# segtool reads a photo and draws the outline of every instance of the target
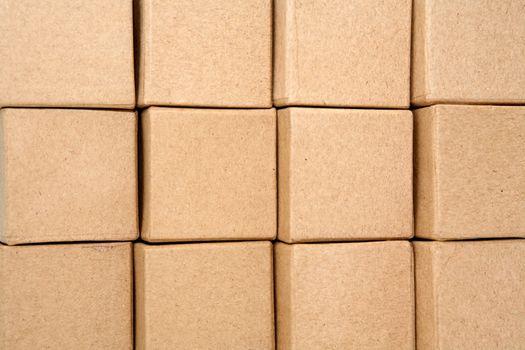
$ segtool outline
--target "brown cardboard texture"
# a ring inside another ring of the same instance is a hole
[[[143,186],[142,239],[149,241],[169,241],[273,239],[276,235],[276,134],[275,109],[257,110],[179,109],[151,107],[142,114],[143,154]]]
[[[280,240],[288,242],[323,241],[368,240],[410,238],[413,232],[412,183],[412,113],[407,111],[295,108],[289,108],[278,111],[279,187],[279,223],[278,236]]]
[[[416,275],[417,348],[422,350],[461,349],[521,349],[525,343],[525,257],[525,240],[491,240],[485,241],[442,242],[414,242]]]
[[[136,349],[240,349],[274,349],[273,275],[272,244],[267,242],[207,243],[167,245],[147,245],[139,243],[135,245],[136,325]]]
[[[76,1],[62,0],[44,1],[34,0],[3,0],[0,4],[0,34],[0,106],[45,107],[88,107],[133,108],[135,104],[135,92],[134,77],[132,0],[111,1],[103,0]]]
[[[0,348],[12,350],[41,349],[133,349],[132,316],[132,251],[130,243],[109,243],[107,244],[71,244],[16,246],[12,247],[0,245]]]
[[[414,349],[415,335],[414,310],[413,259],[411,243],[404,241],[392,242],[312,244],[294,244],[276,243],[275,248],[275,260],[277,331],[277,346],[279,350],[370,349]]]
[[[139,25],[139,70],[138,105],[143,106],[158,105],[212,107],[253,107],[262,108],[271,107],[272,61],[272,0],[202,0],[198,1],[188,0],[171,1],[167,0],[137,0],[137,14]]]
[[[333,0],[329,1],[307,0],[275,0],[274,103],[278,106],[320,106],[405,108],[409,106],[410,94],[410,52],[412,0]]]
[[[412,58],[412,103],[421,106],[440,103],[489,104],[525,104],[525,66],[524,62],[525,52],[525,8],[522,0],[506,0],[482,2],[475,0],[414,0],[414,14]]]
[[[135,112],[52,109],[1,109],[0,117],[0,241],[9,244],[40,242],[75,241],[130,240],[138,238],[137,171],[137,118]]]
[[[508,237],[525,237],[525,107],[462,106],[439,105],[417,110],[415,114],[415,148],[416,236],[425,238],[441,240]]]

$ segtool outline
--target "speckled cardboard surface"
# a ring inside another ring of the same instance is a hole
[[[132,292],[132,251],[130,243],[102,243],[100,244],[64,244],[54,245],[8,246],[0,245],[0,348],[12,350],[39,349],[133,349]]]
[[[164,245],[135,244],[136,298],[136,349],[230,349],[234,350],[255,349],[274,349],[273,267],[271,242],[232,242],[227,243],[207,243]]]
[[[525,240],[490,240],[488,241],[441,242],[414,242],[416,274],[417,347],[422,350],[431,349],[437,350],[444,349],[520,349],[525,342],[525,290],[522,285],[525,280]]]
[[[329,1],[307,0],[275,0],[274,75],[274,104],[278,106],[317,106],[407,108],[409,104],[411,18],[412,4],[411,0],[335,0]]]
[[[111,1],[101,0],[80,1],[58,0],[49,1],[29,0],[3,0],[0,4],[0,33],[0,102],[0,106],[43,107],[86,107],[131,108],[135,107],[132,0]]]
[[[142,114],[143,158],[143,204],[141,236],[144,240],[156,242],[163,241],[219,240],[274,239],[276,234],[276,130],[275,109],[255,110],[182,109],[174,108],[150,108]]]
[[[412,103],[421,106],[439,103],[514,104],[525,104],[525,67],[523,63],[525,55],[525,8],[522,0],[506,0],[482,2],[475,0],[458,1],[454,0],[414,0],[414,14],[412,58]]]
[[[272,0],[266,0],[202,0],[198,1],[188,0],[169,1],[139,0],[136,7],[139,26],[139,76],[138,105],[143,106],[157,105],[213,107],[255,107],[260,108],[271,107],[272,61]]]
[[[0,180],[0,241],[9,244],[69,241],[131,240],[138,237],[137,170],[137,117],[135,112],[55,109],[8,109],[0,109]]]
[[[279,189],[279,218],[278,239],[287,242],[369,240],[410,238],[413,233],[412,188],[412,115],[410,111],[365,110],[314,108],[286,108],[278,111]]]
[[[415,141],[416,235],[420,237],[440,240],[509,237],[525,237],[525,107],[436,105],[432,107],[420,109],[415,112]]]
[[[414,349],[415,336],[414,311],[413,256],[411,243],[405,241],[393,242],[310,244],[295,244],[275,243],[275,261],[277,332],[277,346],[279,350],[350,349]]]

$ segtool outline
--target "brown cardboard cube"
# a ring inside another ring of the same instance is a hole
[[[83,107],[133,108],[135,104],[135,92],[134,77],[132,0],[109,1],[105,0],[86,0],[80,1],[58,0],[49,1],[29,0],[3,0],[0,6],[0,34],[0,106]]]
[[[276,234],[276,129],[275,110],[231,110],[156,108],[152,107],[142,114],[143,154],[143,185],[142,239],[149,241],[168,241],[274,239]]]
[[[75,241],[130,240],[138,238],[137,177],[137,150],[136,139],[137,120],[135,112],[53,109],[8,109],[0,109],[0,202],[0,241],[9,244],[40,242]]]
[[[438,105],[417,110],[415,114],[416,184],[416,236],[439,240],[508,237],[525,237],[525,107],[510,107]]]
[[[407,108],[410,101],[410,53],[412,0],[333,0],[329,1],[307,0],[275,0],[274,104],[278,106],[322,106]]]
[[[448,349],[521,349],[525,343],[525,240],[492,240],[488,241],[442,242],[415,242],[416,290],[417,348],[422,350],[431,349],[435,350]]]
[[[273,277],[272,244],[267,242],[207,243],[168,245],[147,245],[139,243],[135,245],[136,326],[136,349],[240,349],[274,349]]]
[[[394,242],[311,244],[296,244],[276,243],[275,248],[275,260],[277,331],[277,346],[279,350],[350,349],[414,349],[415,335],[414,310],[413,259],[411,243],[404,241]]]
[[[199,1],[187,0],[139,0],[137,4],[139,28],[139,64],[138,105],[143,106],[159,105],[180,106],[229,107],[271,107],[272,61],[272,0],[203,0]]]
[[[490,1],[482,3],[478,0],[414,0],[414,35],[412,51],[412,103],[423,106],[440,103],[491,104],[525,104],[525,23],[525,7],[522,0],[510,0]]]
[[[0,345],[1,349],[17,350],[34,349],[133,349],[132,292],[132,252],[130,243],[107,243],[105,244],[71,244],[16,246],[12,247],[0,245]]]
[[[288,242],[366,240],[410,238],[413,232],[412,185],[412,115],[409,111],[295,108],[289,108],[278,111],[279,187],[279,223],[278,236],[280,240]]]

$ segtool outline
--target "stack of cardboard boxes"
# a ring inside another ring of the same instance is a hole
[[[0,349],[415,349],[519,349],[525,345],[525,239],[525,189],[525,106],[525,71],[525,6],[518,0],[479,4],[477,0],[272,0],[177,0],[69,1],[3,0],[0,27],[0,237]]]
[[[132,2],[99,0],[81,1],[57,1],[5,0],[0,3],[0,107],[0,241],[8,245],[0,245],[0,349],[131,349],[133,345],[133,266],[132,243],[128,242],[138,238],[137,153],[137,115],[134,109],[135,104]]]
[[[411,1],[304,1],[282,0],[275,2],[275,31],[274,102],[278,107],[278,186],[278,239],[284,243],[275,243],[276,328],[277,349],[413,349],[415,344],[413,257],[411,244],[407,240],[413,236],[412,175],[412,151],[413,119],[409,110],[410,90]]]
[[[525,237],[525,107],[512,105],[525,105],[525,9],[523,2],[513,0],[481,3],[474,1],[414,1],[414,15],[412,79],[412,103],[418,107],[415,114],[415,235],[432,241],[414,241],[416,269],[416,302],[417,344],[419,349],[519,349],[525,347],[525,240],[515,239]]]
[[[141,236],[146,243],[135,244],[136,328],[136,349],[272,349],[274,345],[273,263],[272,241],[276,236],[276,113],[272,106],[272,0],[216,1],[162,1],[144,0],[138,2],[138,105],[142,108],[142,146],[143,174]],[[169,244],[150,244],[159,242],[173,242]]]

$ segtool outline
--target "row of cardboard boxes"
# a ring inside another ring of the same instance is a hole
[[[0,246],[0,346],[4,349],[132,349],[134,336],[136,349],[274,349],[277,342],[277,349],[413,349],[417,338],[417,349],[519,349],[525,342],[525,288],[525,240],[448,241],[409,241],[295,244],[275,243],[267,241],[247,242],[193,243],[151,245],[135,243],[133,259],[132,243],[109,243]]]
[[[10,245],[41,242],[134,240],[139,236],[138,193],[142,193],[141,237],[148,242],[241,240],[279,240],[288,242],[342,241],[407,239],[413,236],[439,240],[525,237],[525,107],[438,105],[416,110],[414,119],[411,111],[313,108],[230,110],[149,107],[141,116],[141,192],[138,185],[137,116],[135,112],[73,109],[32,109],[10,108],[0,110],[1,168],[0,241]],[[415,185],[415,226],[413,208],[413,181]],[[413,129],[415,124],[415,145],[413,153]],[[416,164],[413,178],[413,157]]]
[[[158,105],[257,108],[294,105],[401,108],[414,104],[458,103],[525,104],[525,42],[524,9],[522,0],[503,0],[483,4],[476,0],[330,0],[245,0],[201,1],[137,0],[134,16],[131,0],[112,1],[102,0],[77,1],[57,0],[45,5],[35,0],[3,0],[0,45],[0,106],[40,106],[134,108],[135,104],[134,61],[137,67],[137,105],[142,106]],[[134,57],[134,39],[137,50]]]

